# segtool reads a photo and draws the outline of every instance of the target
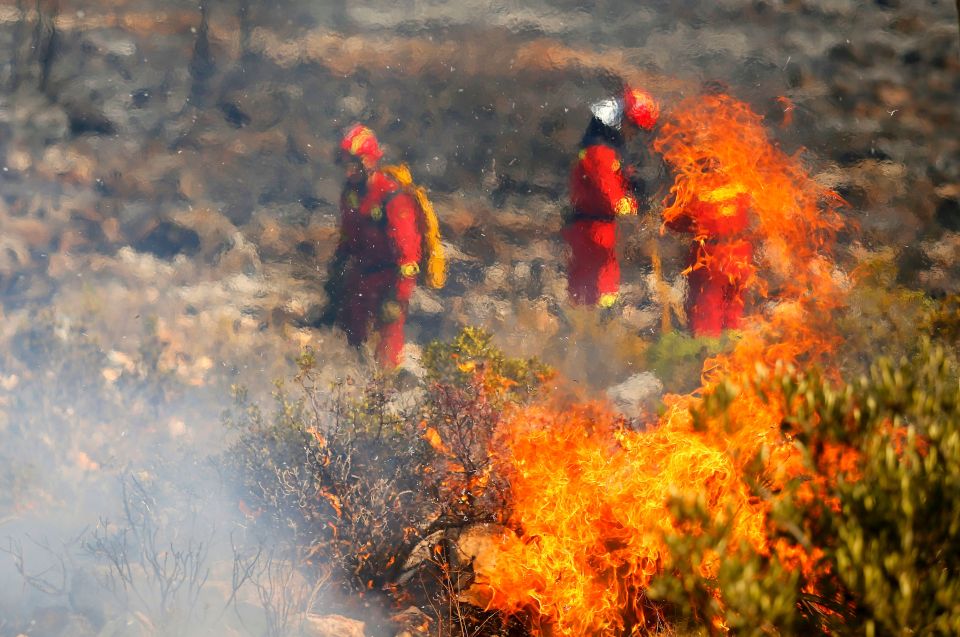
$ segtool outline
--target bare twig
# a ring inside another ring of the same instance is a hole
[[[8,554],[12,557],[15,568],[23,580],[25,584],[42,593],[55,596],[67,595],[70,570],[68,563],[68,551],[66,546],[61,550],[56,550],[51,547],[48,540],[36,540],[27,536],[31,543],[42,550],[53,559],[53,564],[39,572],[33,573],[28,570],[21,540],[7,537],[7,547],[0,547],[0,551]]]
[[[311,583],[298,572],[299,552],[296,548],[286,549],[292,559],[282,559],[280,549],[271,548],[265,554],[260,546],[254,561],[249,562],[248,580],[255,589],[265,616],[267,637],[282,637],[288,634],[292,628],[300,628],[330,579],[330,569],[323,569]]]
[[[162,528],[158,521],[157,503],[142,482],[130,475],[122,484],[124,515],[122,526],[113,530],[108,520],[103,520],[82,544],[89,555],[106,561],[109,568],[102,576],[102,585],[124,606],[141,612],[152,619],[153,625],[168,628],[189,624],[195,615],[200,594],[208,580],[209,543],[189,536],[184,543],[174,541],[180,530]],[[183,526],[191,527],[189,522]]]

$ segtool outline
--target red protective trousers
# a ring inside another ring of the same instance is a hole
[[[571,256],[568,267],[568,293],[575,304],[596,305],[603,294],[617,294],[620,283],[620,270],[616,254],[617,228],[614,220],[580,219],[572,222],[565,227],[563,233],[565,239],[571,248]]]
[[[342,306],[339,323],[344,330],[351,345],[359,346],[367,340],[371,324],[379,337],[376,347],[377,361],[386,368],[394,368],[400,364],[404,341],[404,327],[411,295],[415,286],[415,279],[401,276],[395,268],[378,272],[363,272],[357,268],[351,268],[346,274],[346,287],[347,293]]]
[[[692,333],[697,336],[719,336],[724,329],[738,329],[742,321],[745,305],[746,281],[753,271],[750,267],[753,251],[752,245],[747,240],[732,240],[734,241],[694,243],[690,260],[692,269],[688,275],[689,290],[686,303],[688,322]]]

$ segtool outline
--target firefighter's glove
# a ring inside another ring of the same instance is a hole
[[[407,278],[411,278],[416,276],[420,272],[420,268],[418,263],[414,262],[406,263],[399,266],[400,273],[403,277]]]
[[[403,309],[400,303],[394,300],[383,302],[381,309],[381,319],[383,323],[392,323],[398,320],[402,315]]]
[[[603,293],[600,297],[597,303],[599,308],[606,309],[611,307],[615,304],[619,297],[618,293]]]
[[[625,196],[618,201],[615,208],[617,215],[622,216],[633,215],[637,214],[637,202],[633,197]]]

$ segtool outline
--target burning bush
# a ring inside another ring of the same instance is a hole
[[[509,513],[508,485],[503,476],[496,474],[492,456],[495,429],[507,406],[522,404],[537,396],[543,382],[551,373],[549,369],[535,360],[508,358],[492,344],[492,335],[482,330],[467,327],[451,343],[434,342],[424,352],[424,364],[427,370],[427,391],[423,407],[424,422],[427,426],[426,436],[437,455],[425,475],[425,481],[441,507],[440,515],[450,527],[489,521],[502,522]]]
[[[734,184],[751,194],[752,228],[761,268],[750,262],[745,292],[755,300],[768,298],[744,324],[728,348],[703,362],[700,388],[691,394],[667,396],[659,422],[641,431],[631,430],[601,406],[538,405],[511,413],[497,433],[506,453],[496,455],[511,485],[512,509],[508,524],[514,535],[505,534],[496,556],[478,570],[477,587],[483,589],[491,607],[526,617],[533,633],[540,635],[622,635],[659,629],[670,610],[648,596],[648,589],[670,555],[663,536],[691,527],[671,513],[669,504],[675,491],[701,496],[711,519],[728,528],[733,545],[743,543],[761,555],[775,549],[765,532],[772,504],[754,494],[751,483],[759,475],[768,488],[783,489],[799,474],[798,451],[783,443],[779,426],[788,405],[769,399],[749,382],[759,369],[783,363],[806,367],[824,360],[838,342],[831,320],[843,304],[845,280],[827,253],[839,221],[840,198],[810,177],[798,156],[789,156],[770,141],[760,117],[730,95],[691,96],[674,107],[653,143],[676,176],[662,215],[668,222],[699,197]],[[760,449],[772,448],[759,474],[753,464]],[[798,555],[797,564],[806,565],[810,556]],[[703,576],[712,575],[709,562]]]
[[[729,525],[707,514],[702,502],[676,501],[673,510],[689,533],[672,536],[668,542],[673,561],[651,590],[659,599],[668,600],[684,619],[711,620],[716,634],[723,628],[745,635],[777,634],[805,635],[823,631],[848,634],[953,634],[960,628],[960,555],[957,550],[960,521],[960,395],[958,358],[926,343],[915,358],[897,363],[881,358],[858,381],[833,386],[815,372],[784,374],[769,382],[793,407],[784,419],[784,431],[799,451],[805,474],[777,493],[759,480],[754,483],[754,496],[772,503],[767,543],[777,550],[762,553],[735,540]],[[797,568],[796,555],[810,556],[809,568]],[[703,564],[715,560],[707,578]]]
[[[536,361],[507,357],[493,345],[490,333],[468,327],[449,343],[435,342],[426,348],[423,359],[426,375],[422,386],[403,392],[398,376],[375,374],[361,382],[346,379],[329,388],[318,385],[316,353],[308,350],[301,356],[293,392],[280,382],[275,389],[273,414],[265,414],[258,405],[250,404],[243,389],[236,389],[237,408],[226,419],[240,433],[225,460],[241,479],[240,507],[263,531],[280,532],[301,548],[302,565],[333,565],[344,587],[357,591],[393,589],[403,570],[428,566],[432,576],[424,587],[437,615],[448,614],[460,588],[450,579],[447,532],[481,522],[501,520],[509,509],[504,479],[495,474],[491,456],[494,429],[504,411],[535,396],[550,370]],[[420,562],[415,559],[421,551],[430,557]]]

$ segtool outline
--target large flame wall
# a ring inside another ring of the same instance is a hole
[[[775,449],[770,461],[774,477],[790,471],[792,447],[780,443],[781,406],[761,400],[746,382],[760,366],[771,367],[778,363],[804,364],[821,359],[834,343],[829,327],[830,315],[842,300],[842,281],[826,251],[839,224],[839,197],[809,177],[798,157],[787,156],[769,140],[760,118],[746,105],[724,94],[688,98],[673,109],[654,143],[676,175],[664,220],[676,218],[692,200],[733,184],[749,193],[757,274],[749,284],[754,310],[732,352],[705,362],[702,387],[691,395],[667,397],[668,407],[658,423],[641,432],[622,429],[600,404],[559,408],[542,404],[516,412],[502,422],[503,470],[510,476],[515,508],[510,523],[517,535],[505,534],[496,560],[479,566],[478,583],[489,593],[489,606],[529,616],[535,632],[554,635],[618,635],[645,618],[644,591],[667,557],[661,534],[673,528],[667,502],[676,491],[703,495],[714,514],[733,511],[735,536],[766,552],[766,504],[750,496],[743,474],[745,465],[765,443]],[[694,429],[692,409],[725,378],[740,387],[722,419]]]

